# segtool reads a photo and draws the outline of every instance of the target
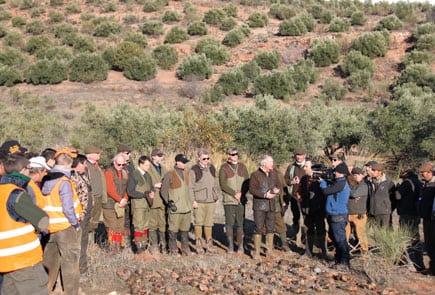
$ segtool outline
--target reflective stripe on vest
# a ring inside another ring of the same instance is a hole
[[[48,229],[50,233],[54,233],[65,229],[71,226],[71,224],[63,212],[62,204],[59,193],[60,186],[63,181],[67,181],[71,185],[73,198],[74,209],[76,217],[79,218],[80,213],[82,212],[82,208],[75,187],[74,183],[68,178],[64,176],[59,179],[54,186],[50,192],[46,197],[46,204],[43,209],[49,217],[49,225]]]
[[[6,204],[11,193],[15,190],[22,190],[22,189],[12,184],[1,184],[0,187],[0,272],[10,272],[32,266],[42,261],[42,249],[38,238],[35,232],[35,228],[29,223],[18,222],[12,219],[7,211]]]

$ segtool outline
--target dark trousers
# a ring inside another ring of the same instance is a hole
[[[257,234],[262,234],[263,232],[264,226],[266,229],[266,233],[274,233],[275,217],[275,212],[273,211],[266,211],[254,210],[254,218],[255,228],[254,233]]]
[[[431,271],[432,275],[435,275],[435,220],[431,220],[431,218],[424,218],[423,221],[423,227],[425,246],[428,255],[430,259],[429,267]]]
[[[290,199],[290,206],[292,214],[293,227],[296,229],[297,227],[297,231],[295,233],[296,235],[299,230],[299,224],[301,216],[301,214],[299,202],[296,198],[292,197]]]
[[[307,228],[307,234],[309,235],[313,235],[316,233],[319,235],[325,235],[326,233],[325,218],[325,214],[322,212],[314,212],[311,214],[309,214],[305,216],[304,223]]]
[[[342,215],[338,215],[328,216],[329,231],[329,235],[333,242],[336,250],[335,257],[335,262],[339,264],[349,265],[350,261],[349,246],[346,237],[346,226],[348,221],[348,217],[347,213]]]
[[[236,231],[239,232],[243,232],[244,221],[245,211],[245,206],[241,204],[237,204],[239,205],[224,205],[225,219],[225,227],[227,231],[233,231],[234,226],[236,226]]]
[[[82,274],[86,274],[88,270],[87,259],[87,251],[89,240],[89,225],[91,217],[91,211],[88,211],[86,215],[84,217],[80,224],[81,230],[81,247],[79,263],[80,273]]]

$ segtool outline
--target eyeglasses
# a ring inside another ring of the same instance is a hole
[[[232,156],[237,156],[239,154],[237,153],[233,153],[228,155]]]
[[[126,164],[122,164],[116,163],[115,165],[119,167],[126,167]]]
[[[202,160],[209,160],[211,158],[207,157],[203,157],[205,158],[202,158]]]
[[[129,155],[132,153],[128,151],[129,152],[124,152],[124,154]]]

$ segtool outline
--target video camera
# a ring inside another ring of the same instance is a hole
[[[318,179],[323,179],[327,181],[333,181],[335,176],[334,175],[334,169],[332,168],[325,167],[324,165],[320,164],[314,164],[316,165],[312,165],[312,167],[313,173],[312,178],[317,180]]]

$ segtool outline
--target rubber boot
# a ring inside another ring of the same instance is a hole
[[[236,235],[236,240],[238,248],[237,251],[238,254],[243,254],[244,252],[243,240],[244,236],[243,237],[243,232],[239,232],[239,230]]]
[[[322,258],[328,261],[330,259],[327,253],[326,240],[326,235],[324,234],[317,234],[316,236],[317,240],[317,244],[321,250],[322,256]]]
[[[259,234],[255,234],[253,235],[254,243],[254,250],[252,254],[252,258],[254,259],[258,259],[260,258],[261,242],[261,235]]]
[[[186,231],[181,231],[181,252],[183,256],[189,256],[190,254],[189,241],[188,236],[188,232]]]
[[[212,236],[212,227],[204,227],[204,233],[206,241],[206,252],[212,254],[217,253],[216,248],[215,250]]]
[[[149,240],[150,250],[151,254],[154,254],[159,252],[158,249],[158,238],[157,231],[153,230],[149,230],[148,234],[149,236]]]
[[[130,253],[132,252],[131,242],[130,237],[130,235],[124,235],[123,238],[124,249],[123,252]]]
[[[233,231],[227,231],[227,235],[228,243],[227,253],[234,253],[234,240]]]
[[[196,253],[202,255],[200,254],[204,254],[204,240],[201,238],[197,238],[195,241],[195,247]]]
[[[270,256],[269,257],[273,256],[273,252],[274,244],[273,246],[274,234],[272,233],[267,233],[266,236],[266,256]]]
[[[290,249],[287,242],[287,237],[285,233],[283,234],[281,234],[280,237],[281,242],[282,246],[282,251],[286,252],[290,251]]]
[[[177,232],[168,231],[168,233],[169,241],[168,239],[169,253],[171,255],[178,255],[177,240]]]
[[[167,248],[166,237],[166,233],[164,232],[160,232],[160,231],[158,232],[159,244],[160,250],[162,254],[167,253]]]
[[[306,238],[305,249],[305,255],[309,257],[312,257],[313,250],[313,246],[315,241],[315,236],[312,234],[307,234]]]

